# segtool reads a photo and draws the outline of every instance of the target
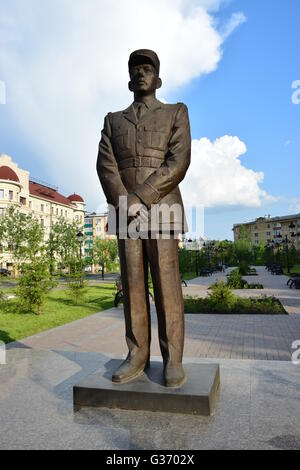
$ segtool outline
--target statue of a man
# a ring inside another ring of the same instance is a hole
[[[164,365],[164,379],[166,387],[179,387],[185,382],[186,377],[182,364],[184,341],[184,307],[178,259],[178,234],[187,232],[182,199],[178,185],[184,178],[190,163],[191,144],[190,127],[187,107],[183,104],[164,104],[156,99],[156,90],[160,88],[162,83],[159,77],[160,64],[157,54],[153,51],[145,49],[133,52],[129,59],[130,89],[134,94],[134,102],[124,111],[110,113],[106,116],[100,144],[97,165],[98,175],[108,203],[117,210],[121,210],[120,200],[127,200],[126,224],[130,225],[134,221],[151,221],[157,212],[152,208],[172,208],[172,211],[162,211],[162,216],[157,221],[157,230],[154,236],[124,237],[120,237],[120,226],[117,230],[122,282],[124,293],[124,309],[126,329],[126,339],[129,351],[127,358],[113,375],[112,381],[121,384],[137,378],[150,364],[151,323],[148,284],[148,268],[150,264],[158,322],[159,341]]]

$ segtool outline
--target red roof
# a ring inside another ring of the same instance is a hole
[[[74,193],[75,194],[70,195],[68,198],[69,200],[73,202],[77,202],[84,203],[84,201],[82,197]]]
[[[37,196],[51,201],[55,203],[63,204],[68,206],[72,206],[72,204],[70,200],[53,189],[31,181],[29,183],[29,191],[32,196]]]
[[[6,166],[1,166],[0,169],[0,179],[4,180],[8,180],[16,182],[20,182],[18,177],[16,173],[10,167]]]

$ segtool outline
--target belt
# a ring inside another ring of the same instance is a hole
[[[136,167],[142,167],[159,168],[162,164],[164,160],[162,160],[158,158],[146,157],[141,156],[143,157],[135,156],[137,157],[133,157],[125,159],[119,162],[118,161],[118,166],[119,170],[121,170],[127,168]]]

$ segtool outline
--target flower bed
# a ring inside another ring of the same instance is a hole
[[[185,313],[206,314],[251,314],[274,315],[287,314],[287,313],[279,300],[273,297],[249,298],[241,298],[235,295],[231,305],[216,303],[209,298],[202,298],[189,296],[185,296],[184,301]]]

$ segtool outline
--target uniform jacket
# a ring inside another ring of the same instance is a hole
[[[173,104],[165,104],[155,99],[138,122],[133,105],[123,111],[108,114],[105,118],[104,127],[100,143],[97,164],[97,172],[108,203],[118,208],[120,196],[125,196],[131,193],[135,193],[149,210],[153,204],[166,204],[170,207],[176,203],[180,205],[181,209],[180,213],[171,214],[171,222],[170,229],[183,233],[188,231],[181,194],[178,185],[184,178],[190,164],[191,152],[191,145],[190,126],[187,107],[183,103]],[[158,221],[159,231],[163,231],[166,221],[160,217]]]

